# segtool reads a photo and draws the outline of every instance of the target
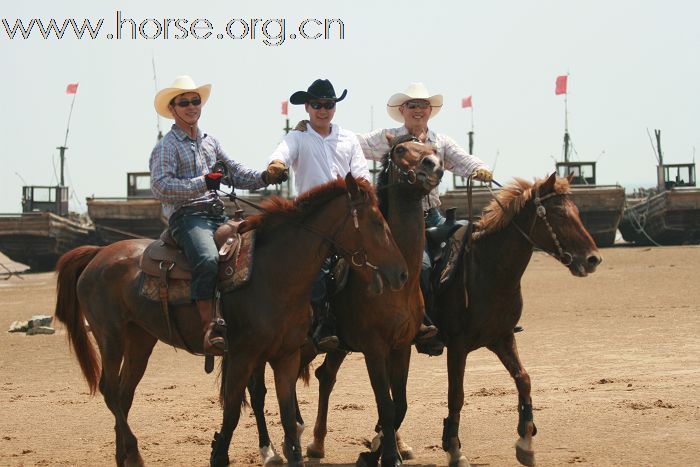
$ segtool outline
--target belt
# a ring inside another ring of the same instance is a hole
[[[173,215],[204,214],[209,214],[214,215],[221,216],[225,215],[225,211],[223,203],[220,201],[216,202],[210,203],[202,203],[188,206],[184,206],[178,209]]]

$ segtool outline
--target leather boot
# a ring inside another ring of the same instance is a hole
[[[199,313],[202,326],[204,332],[203,349],[204,353],[208,355],[222,356],[226,349],[226,331],[224,319],[214,319],[214,299],[208,299],[206,300],[197,300],[196,302]]]
[[[438,356],[442,354],[445,345],[439,337],[437,328],[432,322],[430,316],[433,312],[434,305],[432,293],[430,293],[430,287],[423,287],[422,285],[421,289],[423,296],[425,307],[425,311],[422,322],[417,335],[414,339],[417,351],[432,356]]]
[[[328,301],[321,304],[316,304],[312,303],[312,307],[314,315],[314,328],[311,337],[316,348],[321,353],[332,351],[337,349],[339,345],[339,339],[336,334],[336,326],[335,317],[330,311],[330,307]]]

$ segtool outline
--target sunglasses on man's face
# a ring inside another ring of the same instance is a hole
[[[404,104],[405,107],[412,110],[417,108],[424,109],[430,107],[430,103],[427,101],[409,101]]]
[[[336,103],[335,101],[327,101],[325,102],[309,102],[309,106],[314,110],[318,110],[322,108],[329,110],[333,109],[335,107]]]
[[[202,103],[201,98],[197,97],[194,98],[190,100],[186,99],[183,99],[177,102],[174,102],[174,105],[184,108],[188,107],[191,103],[194,106],[198,106]]]

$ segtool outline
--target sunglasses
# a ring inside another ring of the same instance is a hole
[[[404,104],[405,107],[412,110],[417,108],[424,109],[430,107],[430,103],[427,101],[410,101],[405,103]]]
[[[309,102],[309,106],[314,110],[318,110],[322,108],[329,110],[333,109],[335,107],[336,103],[335,101],[328,101],[326,102]]]
[[[194,98],[190,100],[186,99],[183,99],[177,102],[173,102],[173,104],[182,108],[188,107],[191,103],[194,106],[198,106],[202,103],[201,98],[197,97]]]

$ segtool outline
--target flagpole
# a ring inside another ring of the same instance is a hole
[[[68,117],[65,137],[63,145],[58,147],[60,158],[60,186],[65,186],[64,172],[65,160],[65,152],[67,148],[67,140],[69,132],[69,127],[75,100],[77,95],[77,92],[73,93],[73,97],[70,108]]]
[[[564,94],[565,96],[564,100],[565,102],[565,123],[564,146],[564,160],[567,164],[569,161],[569,154],[570,136],[568,130],[568,81],[569,73],[567,73],[567,86]]]

